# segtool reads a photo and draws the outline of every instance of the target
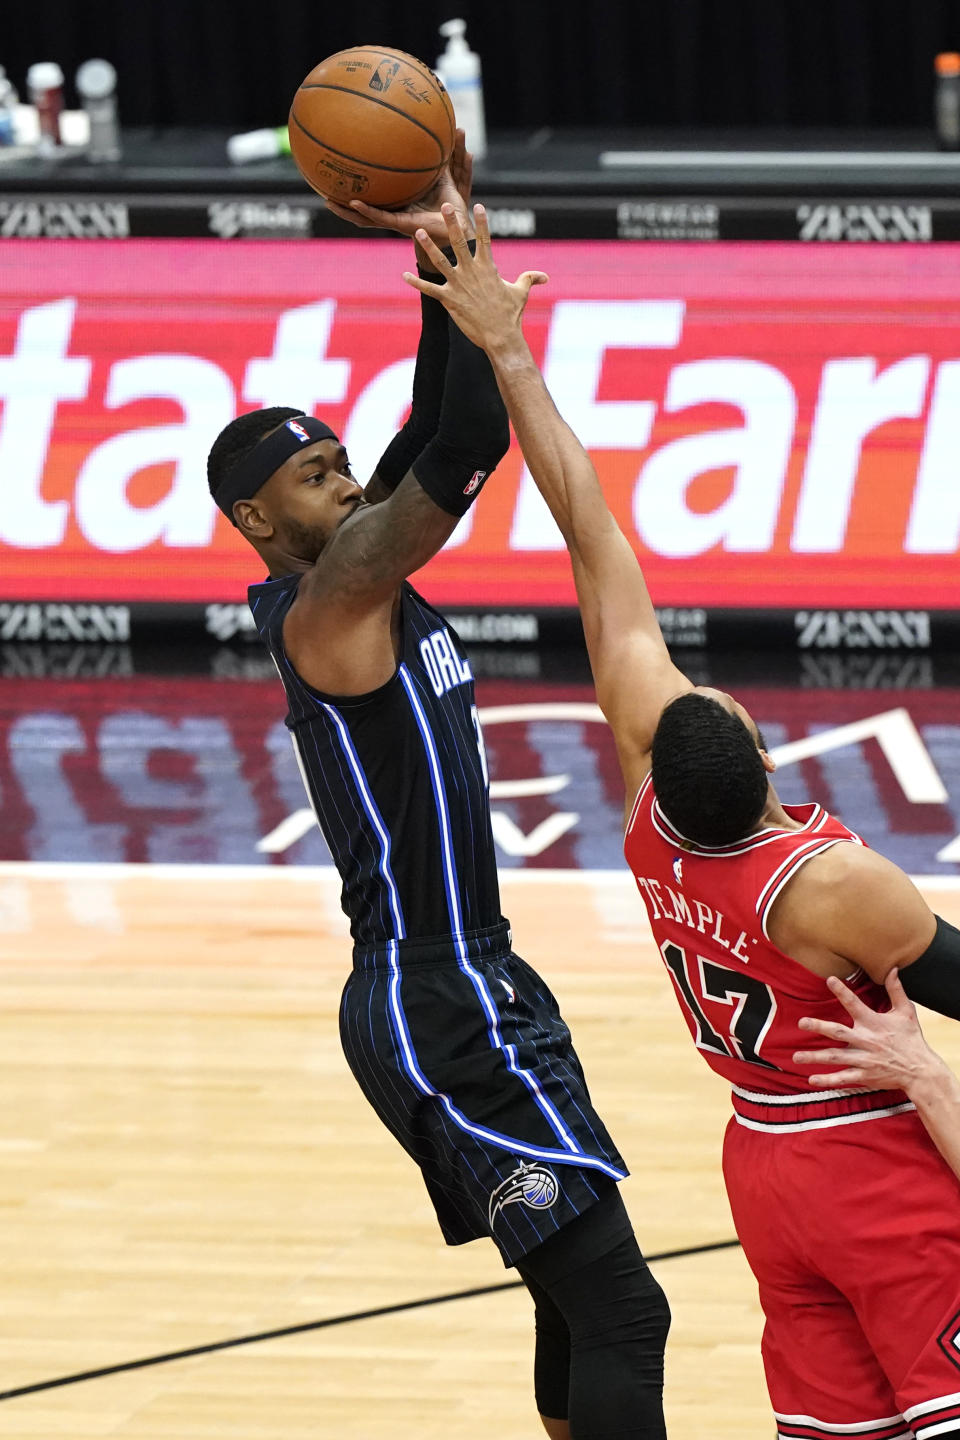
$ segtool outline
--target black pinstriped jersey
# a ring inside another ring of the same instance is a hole
[[[396,939],[454,936],[498,924],[501,918],[494,848],[490,821],[486,765],[470,666],[458,637],[446,621],[405,582],[402,587],[400,660],[394,677],[376,690],[362,696],[338,697],[316,692],[298,676],[285,652],[282,631],[284,618],[295,597],[300,575],[289,575],[251,586],[248,593],[256,625],[278,668],[288,702],[287,722],[308,795],[343,882],[342,901],[355,943],[369,945]]]

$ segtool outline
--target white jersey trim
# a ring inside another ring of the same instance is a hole
[[[663,838],[673,845],[681,844],[689,848],[690,852],[706,858],[726,858],[742,854],[785,836],[801,835],[817,828],[827,820],[829,814],[816,802],[811,802],[812,814],[798,831],[769,826],[737,842],[724,846],[702,846],[684,836],[669,820],[659,805],[659,801],[655,800],[651,812],[654,825]]]
[[[916,1106],[910,1101],[891,1107],[841,1116],[833,1116],[802,1122],[787,1124],[767,1123],[746,1118],[735,1110],[734,1117],[738,1124],[749,1129],[762,1132],[782,1134],[800,1132],[860,1123],[914,1111]]]
[[[652,781],[652,772],[648,772],[637,793],[624,834],[624,845],[636,821],[640,805],[643,798]]]
[[[746,1100],[765,1105],[795,1105],[814,1104],[833,1099],[844,1099],[856,1096],[887,1093],[881,1089],[850,1088],[816,1091],[806,1091],[793,1094],[774,1094],[767,1092],[753,1092],[733,1083],[732,1088],[733,1093]]]
[[[916,1440],[930,1440],[934,1437],[942,1434],[949,1435],[956,1435],[958,1422],[955,1417],[930,1426],[920,1425],[915,1427],[912,1433],[916,1435]]]
[[[782,872],[775,887],[764,902],[762,891],[757,903],[757,912],[761,921],[761,929],[764,936],[771,943],[767,927],[770,910],[783,889],[805,863],[838,844],[849,843],[841,837],[831,838],[792,854],[786,862],[777,869]],[[769,890],[770,880],[764,888]]]
[[[940,1396],[935,1399],[917,1404],[909,1407],[904,1411],[905,1418],[912,1422],[915,1418],[939,1409],[945,1406],[952,1406],[960,1403],[960,1391]],[[951,1423],[956,1427],[958,1422],[954,1419]]]
[[[768,892],[785,870],[798,860],[800,856],[817,846],[829,843],[821,840],[814,840],[810,839],[786,856],[776,868],[768,877],[758,895],[755,908],[758,915],[760,914],[766,899]]]
[[[878,1429],[884,1429],[899,1422],[903,1423],[904,1417],[900,1414],[868,1421],[848,1423],[832,1423],[823,1421],[811,1416],[799,1414],[791,1415],[774,1412],[778,1424],[801,1425],[817,1429],[828,1435],[862,1435]],[[909,1430],[903,1430],[902,1435],[909,1436]],[[891,1437],[891,1440],[899,1440],[899,1437]]]

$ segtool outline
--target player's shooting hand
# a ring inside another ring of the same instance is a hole
[[[463,130],[458,128],[451,158],[441,171],[431,189],[419,198],[398,209],[383,210],[355,199],[347,206],[326,199],[326,207],[340,218],[360,228],[388,229],[413,238],[421,228],[440,245],[448,244],[446,227],[441,212],[443,204],[450,204],[460,216],[463,228],[469,226],[469,204],[472,181],[472,158],[465,147]]]
[[[425,231],[419,231],[416,237],[430,267],[438,272],[444,283],[433,283],[406,272],[403,277],[412,287],[441,301],[461,331],[474,343],[489,352],[519,333],[521,318],[531,287],[548,282],[548,275],[537,271],[523,272],[515,282],[507,282],[500,277],[494,263],[485,210],[481,204],[473,207],[476,236],[475,255],[470,252],[467,236],[453,207],[444,204],[443,213],[448,240],[455,259],[451,262]]]
[[[888,1012],[878,1013],[866,1006],[852,990],[836,977],[829,977],[826,983],[851,1016],[852,1025],[805,1017],[798,1022],[800,1027],[836,1042],[842,1047],[796,1052],[793,1059],[797,1064],[820,1066],[820,1072],[809,1076],[809,1083],[816,1088],[901,1088],[910,1093],[911,1088],[943,1064],[925,1042],[914,1005],[906,994],[894,968],[885,981],[892,1008]],[[826,1072],[825,1067],[843,1066]]]

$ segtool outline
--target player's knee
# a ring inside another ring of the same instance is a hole
[[[629,1346],[651,1379],[662,1374],[663,1357],[671,1319],[670,1308],[664,1292],[649,1270],[632,1235],[578,1275],[580,1299],[572,1308],[564,1307],[573,1347],[582,1348],[616,1345]]]
[[[560,1421],[567,1417],[569,1401],[570,1371],[570,1341],[565,1328],[558,1330],[551,1324],[547,1326],[537,1325],[534,1370],[534,1392],[538,1414]]]

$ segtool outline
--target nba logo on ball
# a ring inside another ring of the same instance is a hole
[[[294,420],[287,421],[287,428],[300,439],[301,443],[309,441],[310,437],[308,433],[300,423]]]
[[[486,477],[487,472],[484,470],[477,470],[472,477],[464,489],[463,495],[472,495],[478,490]]]

